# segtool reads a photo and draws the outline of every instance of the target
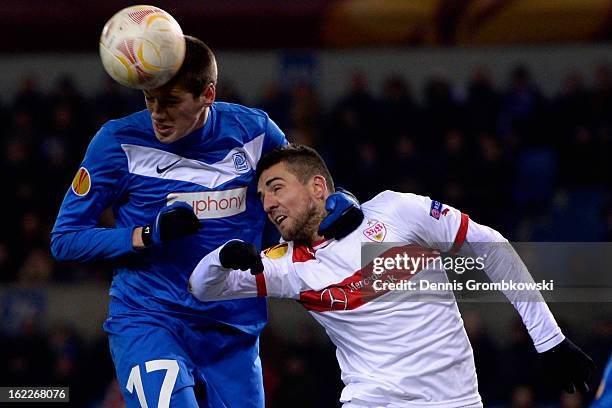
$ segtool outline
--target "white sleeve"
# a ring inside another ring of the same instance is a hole
[[[282,267],[282,260],[272,260],[262,254],[262,262],[265,270],[260,274],[254,276],[248,271],[234,270],[222,267],[219,258],[219,253],[223,245],[208,254],[198,263],[191,275],[189,281],[189,291],[198,299],[203,301],[224,300],[263,296],[295,298],[299,296],[299,289],[295,291],[296,285],[291,282],[289,271]]]
[[[261,275],[259,286],[260,292],[267,296],[281,298],[299,299],[301,288],[301,282],[296,273],[294,267],[292,260],[292,253],[289,249],[289,243],[285,242],[262,251],[262,260],[264,267],[264,271]]]
[[[446,252],[456,253],[484,258],[484,271],[492,282],[510,281],[519,282],[533,282],[533,278],[520,258],[506,239],[496,231],[473,221],[465,214],[456,209],[426,197],[413,194],[390,192],[384,192],[385,204],[392,212],[397,223],[399,234],[409,242],[416,242],[424,246]],[[541,353],[548,350],[564,340],[564,336],[540,293],[536,291],[508,291],[502,291],[518,312],[530,335],[537,351]]]
[[[386,204],[392,211],[398,232],[406,242],[415,242],[426,247],[439,250],[443,252],[454,252],[460,247],[464,240],[468,225],[469,217],[458,210],[428,197],[407,193],[399,193],[388,191],[383,193],[388,200]]]
[[[222,300],[255,297],[258,295],[256,277],[251,275],[249,271],[234,270],[222,267],[219,258],[219,253],[223,245],[208,254],[200,261],[191,274],[189,281],[189,290],[198,300],[207,301]]]
[[[492,282],[510,281],[519,282],[533,282],[533,278],[519,256],[510,244],[500,233],[489,227],[470,221],[465,242],[459,253],[461,255],[477,256],[484,260],[484,271]],[[537,352],[542,353],[562,342],[565,338],[540,292],[535,290],[530,291],[504,290],[504,294],[518,312],[531,337]]]

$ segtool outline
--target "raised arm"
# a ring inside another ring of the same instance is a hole
[[[258,254],[254,245],[240,240],[232,240],[208,254],[201,260],[192,273],[189,280],[189,291],[198,299],[203,301],[222,300],[264,296],[287,298],[299,298],[299,290],[290,273],[289,268],[284,267],[284,258],[272,259],[265,255],[267,251]]]

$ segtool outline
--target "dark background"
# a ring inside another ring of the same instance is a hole
[[[426,195],[459,208],[515,241],[610,241],[612,236],[612,50],[609,43],[611,1],[559,2],[550,13],[538,14],[537,2],[505,1],[495,10],[482,1],[423,1],[420,7],[398,7],[396,3],[314,1],[298,2],[209,1],[154,2],[174,15],[185,31],[203,39],[218,52],[221,69],[218,100],[243,103],[266,110],[292,141],[312,145],[326,157],[338,185],[346,187],[364,201],[386,188]],[[62,198],[96,129],[105,121],[145,107],[141,96],[99,76],[84,84],[78,67],[66,65],[64,74],[47,77],[45,64],[83,55],[89,62],[97,59],[97,38],[106,19],[129,2],[7,1],[0,4],[0,58],[0,89],[0,168],[5,194],[0,242],[0,385],[71,385],[72,406],[122,406],[105,337],[100,326],[111,270],[106,263],[58,264],[49,255],[49,235]],[[531,341],[509,305],[461,305],[466,326],[474,347],[481,393],[487,406],[587,406],[593,392],[583,399],[554,392],[542,373]],[[300,308],[286,302],[272,302],[271,323],[263,336],[261,348],[269,407],[336,407],[341,386],[333,347]],[[597,384],[612,344],[612,316],[609,303],[551,304],[564,332],[591,354],[598,365]],[[315,72],[284,77],[292,68],[325,71],[327,61],[351,61],[350,56],[381,56],[380,67],[397,56],[407,59],[406,69],[383,74],[345,63],[336,90],[322,89]],[[482,61],[457,81],[453,66],[433,67],[424,78],[413,78],[410,58],[420,52],[442,57],[458,52],[463,56],[480,55]],[[244,59],[245,65],[271,53],[278,56],[279,73],[270,85],[255,77],[224,77],[223,62]],[[582,46],[610,56],[596,62],[558,59],[563,68],[562,80],[552,83],[538,61],[553,52],[577,56]],[[500,64],[489,57],[519,46],[533,57]],[[245,81],[261,82],[258,93],[235,85]],[[522,21],[541,21],[520,31]],[[113,223],[107,214],[100,224]],[[565,21],[566,30],[556,30]]]

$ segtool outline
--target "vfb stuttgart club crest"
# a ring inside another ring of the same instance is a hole
[[[386,235],[386,226],[382,222],[375,220],[367,220],[367,227],[363,232],[366,238],[372,241],[377,242],[382,242]]]
[[[346,310],[348,306],[348,297],[344,289],[337,287],[332,287],[326,289],[322,291],[320,296],[321,304],[331,310]]]

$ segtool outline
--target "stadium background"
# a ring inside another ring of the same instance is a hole
[[[462,209],[478,221],[493,226],[513,241],[612,241],[612,0],[455,0],[388,0],[306,1],[280,5],[272,0],[151,1],[174,15],[187,33],[200,37],[218,53],[220,72],[218,100],[240,102],[266,110],[293,141],[315,146],[329,162],[337,182],[357,194],[362,201],[385,188],[426,194]],[[97,37],[104,22],[118,9],[134,3],[111,0],[105,2],[6,0],[0,4],[0,164],[5,195],[0,240],[0,385],[71,385],[72,406],[97,407],[121,406],[102,328],[112,265],[101,262],[89,265],[55,263],[49,255],[49,234],[62,198],[91,137],[102,122],[145,107],[139,93],[118,87],[105,76],[97,56]],[[531,343],[510,305],[502,303],[460,304],[474,349],[481,390],[486,406],[586,406],[594,393],[583,399],[553,392],[541,372]],[[336,407],[341,385],[332,347],[299,304],[274,301],[270,310],[270,322],[261,344],[269,407]],[[551,303],[563,330],[594,357],[600,375],[612,345],[612,313],[611,302]],[[100,223],[113,225],[109,214]]]

